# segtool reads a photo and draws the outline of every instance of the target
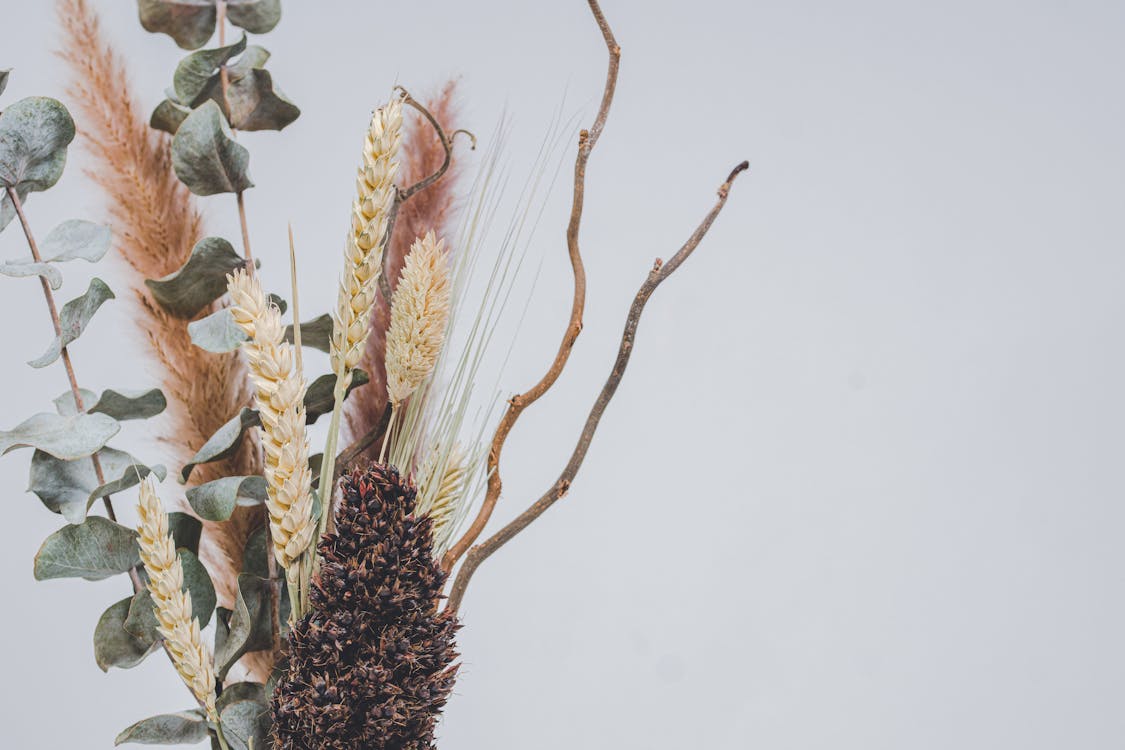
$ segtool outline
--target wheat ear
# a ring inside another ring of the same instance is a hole
[[[433,521],[433,538],[434,556],[439,557],[443,554],[461,513],[466,484],[469,479],[469,457],[460,445],[455,444],[446,452],[439,448],[432,451],[421,473],[416,511],[419,515],[428,514]]]
[[[355,368],[362,357],[369,332],[371,315],[376,298],[389,218],[397,196],[394,181],[399,167],[398,156],[402,139],[402,99],[397,97],[374,113],[365,138],[362,161],[357,176],[357,197],[353,204],[351,224],[345,247],[345,264],[340,284],[329,355],[335,378],[334,403],[318,487],[325,501],[319,524],[319,534],[324,532],[331,513],[336,453],[343,402]]]
[[[392,404],[397,406],[417,389],[434,368],[441,350],[449,317],[451,300],[450,270],[444,243],[430,231],[413,244],[392,299],[390,324],[387,334],[386,362],[388,395]]]
[[[210,720],[218,724],[213,664],[203,644],[198,620],[193,617],[191,594],[184,590],[184,574],[169,527],[168,517],[150,479],[145,479],[140,486],[139,519],[138,525],[140,556],[149,578],[148,589],[151,594],[159,631],[178,673],[205,709]]]
[[[295,595],[299,567],[297,563],[310,546],[315,528],[312,516],[311,471],[309,467],[304,400],[306,389],[304,378],[295,366],[292,347],[285,343],[280,310],[265,297],[258,278],[240,269],[228,277],[228,290],[232,300],[231,311],[234,319],[250,338],[243,346],[256,390],[256,403],[260,413],[270,529],[276,558],[286,571],[291,597]]]

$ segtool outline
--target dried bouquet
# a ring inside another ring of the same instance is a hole
[[[517,419],[559,379],[583,325],[586,279],[579,244],[587,165],[608,120],[621,51],[597,0],[587,0],[609,55],[604,91],[594,122],[579,133],[566,246],[573,272],[573,303],[557,354],[538,382],[478,417],[469,407],[481,361],[504,310],[514,268],[511,249],[500,251],[480,294],[470,294],[477,244],[474,217],[487,210],[483,188],[459,194],[455,143],[475,147],[476,139],[456,123],[452,84],[424,103],[399,86],[377,105],[360,144],[356,191],[344,239],[337,303],[331,312],[303,321],[298,313],[298,256],[291,235],[288,256],[270,253],[262,261],[288,265],[290,289],[264,290],[251,249],[244,195],[252,186],[242,132],[283,129],[301,115],[266,68],[270,53],[249,39],[268,32],[281,20],[280,0],[138,0],[140,23],[191,51],[175,68],[166,97],[150,115],[140,111],[120,57],[107,44],[88,0],[56,0],[76,117],[56,99],[35,97],[0,104],[0,228],[21,231],[29,253],[0,262],[0,275],[38,278],[56,337],[31,367],[60,364],[70,385],[49,408],[0,433],[0,452],[31,448],[30,491],[67,523],[43,542],[33,564],[36,579],[128,577],[130,590],[99,617],[93,654],[100,668],[129,668],[161,650],[192,695],[191,708],[140,720],[120,733],[116,743],[184,744],[206,741],[221,749],[430,748],[436,722],[457,677],[458,608],[480,564],[567,494],[628,364],[641,314],[650,296],[693,252],[723,207],[742,162],[724,179],[712,210],[669,260],[654,263],[630,306],[616,360],[565,466],[543,495],[504,527],[482,537],[502,492],[501,454]],[[76,299],[58,302],[66,261],[97,262],[111,251],[123,261],[117,282],[160,383],[146,390],[97,389],[80,379],[70,348],[115,293],[98,277]],[[107,198],[110,225],[72,219],[43,234],[27,201],[60,180],[75,133],[93,161],[88,176]],[[125,423],[167,413],[151,427],[177,463],[172,471],[109,445]],[[242,230],[237,242],[205,235],[197,198],[232,194]],[[301,354],[307,347],[327,353],[330,372],[308,375]],[[324,450],[314,452],[306,429],[323,417],[329,424]],[[117,510],[136,492],[137,527],[119,523]],[[0,94],[10,73],[0,70]]]

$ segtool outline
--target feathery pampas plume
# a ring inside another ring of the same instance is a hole
[[[256,276],[239,269],[228,277],[228,289],[232,301],[231,312],[236,322],[250,338],[243,346],[257,391],[256,402],[261,415],[268,498],[267,505],[275,556],[286,571],[292,593],[295,589],[298,570],[297,562],[310,545],[315,527],[312,516],[311,473],[308,463],[308,446],[305,429],[306,420],[303,403],[306,387],[302,374],[295,369],[292,347],[285,343],[280,310],[267,299]]]
[[[408,256],[392,299],[391,320],[387,333],[386,364],[388,396],[392,404],[399,404],[411,394],[433,370],[440,352],[450,311],[451,295],[448,258],[443,241],[437,239],[432,230],[415,242]]]
[[[338,378],[337,388],[345,388],[350,381],[351,373],[360,361],[369,332],[370,319],[383,259],[383,249],[389,214],[395,198],[394,180],[398,170],[397,157],[401,141],[402,121],[402,101],[395,98],[374,113],[365,140],[362,163],[357,178],[357,197],[353,204],[351,230],[348,235],[345,252],[345,266],[341,281],[333,329],[330,357],[333,370]]]
[[[383,269],[392,290],[396,285],[406,257],[414,240],[431,230],[444,237],[450,237],[462,162],[455,159],[441,178],[400,206],[393,234],[388,240],[384,252]],[[368,384],[350,395],[344,407],[345,428],[349,439],[354,441],[374,428],[387,404],[385,364],[384,360],[386,331],[390,318],[390,301],[379,292],[371,321],[369,338],[359,365],[372,378]],[[415,184],[437,171],[445,159],[445,149],[434,130],[421,114],[412,111],[404,118],[404,130],[400,156],[400,181],[405,186]],[[455,81],[449,81],[426,102],[426,107],[448,134],[455,129],[457,114]],[[377,444],[368,452],[372,458],[379,453]]]
[[[127,265],[127,279],[140,314],[135,318],[160,368],[163,389],[168,396],[169,416],[162,426],[161,439],[175,451],[178,463],[185,464],[212,434],[251,399],[244,368],[237,354],[215,355],[193,346],[184,320],[174,317],[154,302],[143,283],[145,279],[161,278],[184,265],[202,232],[201,217],[189,192],[172,171],[169,137],[151,128],[131,92],[123,62],[111,49],[87,0],[58,0],[58,13],[63,33],[60,54],[73,72],[69,93],[82,118],[81,140],[95,161],[89,174],[105,191],[115,231],[116,246]],[[264,513],[258,508],[237,508],[230,521],[220,524],[206,522],[203,553],[223,605],[230,606],[235,599],[243,552],[249,534],[261,524]],[[197,467],[192,477],[199,483],[222,477],[259,474],[257,451],[247,440],[235,455],[223,461]],[[272,659],[265,658],[255,671],[264,679]]]
[[[345,477],[336,519],[336,532],[322,537],[318,548],[324,560],[312,589],[312,611],[294,625],[289,637],[289,667],[272,694],[273,733],[279,750],[431,750],[435,721],[449,694],[456,676],[454,636],[458,626],[453,615],[437,611],[445,576],[431,555],[431,520],[415,513],[415,489],[392,466],[376,465],[366,472],[357,471]]]
[[[159,631],[162,636],[175,668],[185,683],[205,708],[210,720],[217,723],[215,676],[210,658],[203,644],[198,620],[193,617],[191,594],[184,590],[184,578],[182,565],[169,529],[168,517],[153,487],[151,479],[147,478],[140,484],[139,521],[138,525],[140,556],[149,578],[148,589],[151,594]]]

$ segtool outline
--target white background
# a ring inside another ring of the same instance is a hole
[[[590,168],[583,245],[590,281],[587,322],[566,375],[551,395],[526,413],[505,455],[506,490],[497,520],[511,517],[553,481],[608,370],[629,300],[655,256],[669,257],[702,217],[727,171],[744,157],[753,163],[702,248],[652,299],[629,372],[570,496],[479,570],[464,607],[463,672],[439,732],[442,748],[853,748],[863,750],[1107,749],[1125,747],[1125,564],[1122,454],[1125,450],[1125,177],[1125,7],[1116,2],[604,2],[624,50],[618,99]],[[253,237],[271,285],[285,287],[284,224],[293,220],[303,251],[303,310],[319,313],[331,304],[360,136],[369,112],[397,81],[422,91],[461,75],[465,125],[487,138],[505,110],[514,128],[504,154],[515,175],[527,172],[556,111],[588,125],[603,84],[604,47],[583,2],[289,2],[280,28],[259,41],[275,53],[269,67],[305,114],[285,133],[246,136],[256,188],[247,195]],[[61,521],[25,493],[27,452],[0,459],[4,504],[1,729],[4,747],[103,748],[131,721],[191,704],[163,658],[104,676],[92,661],[92,630],[101,610],[124,595],[125,582],[32,581],[32,554]],[[503,390],[506,395],[533,383],[554,353],[570,302],[564,240],[571,144],[530,256],[543,269]],[[0,429],[13,426],[66,388],[61,367],[35,372],[23,364],[46,348],[50,329],[35,280],[1,279]],[[58,39],[50,2],[0,1],[0,67],[15,67],[3,104],[31,94],[62,95],[68,74],[52,53]],[[118,301],[107,306],[72,350],[85,387],[145,387],[154,378]],[[169,39],[142,31],[132,2],[96,2],[147,109],[158,101],[181,54]],[[77,153],[59,187],[27,202],[40,234],[65,217],[104,218]],[[209,232],[237,237],[232,198],[204,200]],[[24,252],[14,223],[0,238],[0,258]],[[65,299],[84,289],[88,268],[70,267]],[[160,454],[130,425],[133,449]],[[113,284],[115,260],[98,269]]]

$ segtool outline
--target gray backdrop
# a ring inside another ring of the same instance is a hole
[[[1122,456],[1125,445],[1125,226],[1124,6],[1114,2],[635,2],[604,0],[625,52],[616,107],[591,167],[583,245],[591,283],[586,327],[559,388],[526,415],[506,452],[503,520],[544,490],[563,465],[587,407],[608,371],[627,304],[654,257],[670,255],[703,215],[727,169],[745,157],[753,163],[700,252],[653,298],[630,371],[570,497],[480,569],[464,608],[463,672],[439,732],[443,748],[849,748],[864,749],[1121,748],[1125,742]],[[396,81],[424,91],[461,74],[465,124],[487,140],[505,108],[513,129],[504,153],[516,176],[526,172],[556,112],[588,124],[603,82],[604,49],[583,1],[465,3],[291,2],[280,28],[260,41],[276,53],[270,68],[305,113],[286,133],[246,136],[256,188],[247,195],[254,240],[272,286],[284,287],[284,222],[292,219],[302,245],[304,310],[317,313],[332,302],[355,160],[367,114]],[[0,459],[5,498],[2,734],[6,747],[103,748],[131,721],[191,704],[164,659],[103,676],[92,660],[91,634],[100,611],[124,595],[124,581],[34,583],[31,556],[61,521],[24,493],[28,453]],[[535,381],[555,349],[571,294],[563,241],[573,143],[568,141],[561,174],[529,255],[543,269],[502,392],[509,394]],[[12,426],[65,388],[63,371],[26,368],[50,338],[36,282],[3,279],[2,428]],[[0,67],[15,67],[5,102],[30,94],[62,94],[66,73],[50,52],[57,38],[50,3],[2,0]],[[87,386],[148,386],[153,378],[136,345],[113,334],[127,323],[121,302],[108,305],[73,352]],[[180,55],[169,39],[141,31],[132,1],[96,2],[147,107],[156,103]],[[28,203],[41,234],[62,218],[104,216],[76,156],[59,188]],[[231,199],[204,200],[209,230],[237,237]],[[24,251],[14,226],[0,237],[0,258]],[[70,269],[69,296],[85,286],[86,267]]]

